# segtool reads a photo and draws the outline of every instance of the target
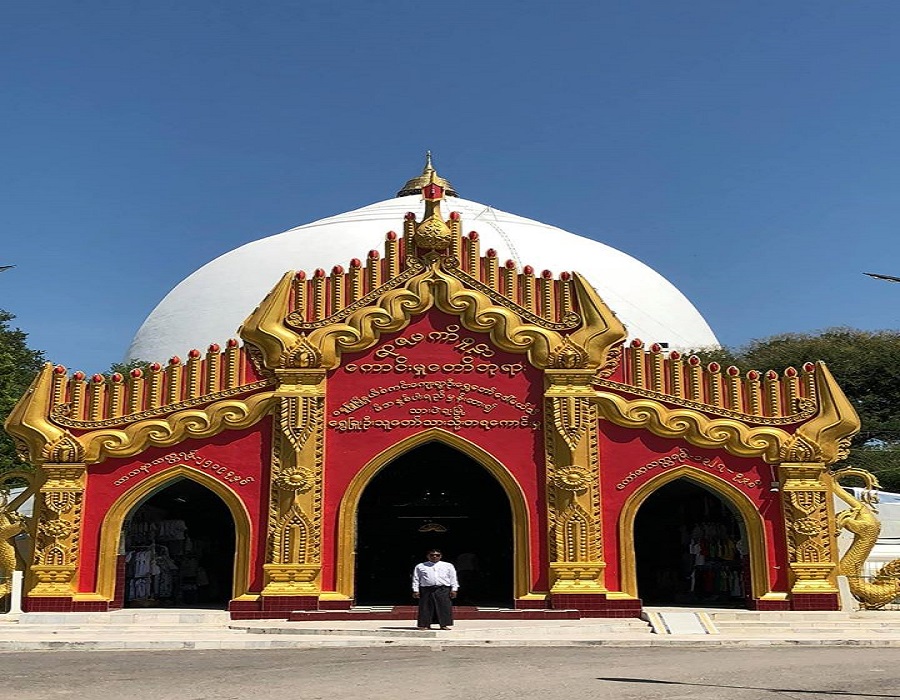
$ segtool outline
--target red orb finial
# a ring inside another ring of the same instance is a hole
[[[356,269],[361,268],[362,264],[361,260],[357,258],[353,258],[350,262],[350,266],[351,268]]]
[[[105,377],[101,374],[94,374],[91,379],[93,383],[97,384],[101,383],[105,381]]]
[[[220,348],[219,344],[215,343],[211,343],[208,349],[208,352],[212,353],[216,353],[220,352]]]
[[[479,235],[477,231],[470,231],[467,237],[472,241],[476,241],[479,240]]]
[[[115,383],[121,383],[124,379],[123,375],[117,372],[111,375],[111,380]]]
[[[553,275],[552,271],[546,269],[544,270],[543,270],[541,274],[542,278],[547,279],[552,279]]]
[[[190,358],[195,359],[200,357],[201,356],[201,352],[197,349],[191,349],[188,354]]]
[[[804,372],[809,373],[811,373],[815,371],[816,367],[815,363],[811,362],[806,362],[808,363],[804,363],[802,367]]]
[[[740,371],[738,367],[731,365],[725,370],[729,376],[736,377],[740,375]]]
[[[227,347],[232,348],[238,347],[239,343],[239,341],[238,340],[234,338],[230,338],[227,342]]]
[[[373,249],[369,251],[368,256],[369,259],[376,260],[380,258],[380,254],[379,251]]]
[[[571,273],[567,271],[564,271],[560,273],[560,279],[564,281],[567,281],[571,279]]]
[[[83,381],[86,377],[85,373],[79,370],[74,373],[73,372],[72,378],[77,381]]]
[[[393,241],[397,240],[398,236],[396,232],[392,231],[389,231],[386,235],[386,239],[389,241]]]
[[[490,258],[494,258],[497,256],[497,252],[495,249],[491,248],[486,251],[486,257]]]
[[[341,265],[337,265],[333,267],[332,271],[332,275],[341,275],[344,273],[344,269]]]
[[[143,371],[139,368],[135,368],[130,371],[130,376],[135,379],[141,378],[143,375]]]
[[[407,212],[404,216],[405,221],[415,221],[416,217],[415,213],[411,212]]]
[[[523,273],[527,275],[533,275],[534,273],[534,268],[530,265],[526,265],[523,269]]]
[[[634,338],[629,345],[633,348],[639,348],[643,347],[644,344],[642,340],[638,338]]]
[[[452,211],[450,214],[450,220],[454,221],[458,221],[462,218],[461,217],[460,213],[456,211]]]
[[[178,365],[181,363],[181,359],[177,356],[172,356],[168,361],[169,365],[173,366]]]
[[[162,367],[160,363],[156,362],[153,363],[149,365],[149,369],[153,372],[157,372],[161,371]]]
[[[56,365],[53,370],[55,374],[61,375],[66,373],[66,369],[65,367],[61,365]]]
[[[299,280],[305,280],[306,278],[306,272],[302,270],[295,272],[295,277]]]
[[[314,277],[317,278],[323,278],[327,275],[326,274],[325,270],[322,268],[317,268],[314,272]]]
[[[710,362],[707,367],[708,371],[712,373],[718,373],[721,369],[721,365],[716,362]]]

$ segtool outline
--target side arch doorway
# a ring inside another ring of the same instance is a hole
[[[165,607],[225,609],[233,595],[236,546],[234,517],[225,502],[212,490],[188,477],[168,482],[145,497],[130,510],[124,521],[120,540],[125,556],[124,607],[143,608]]]
[[[412,605],[410,579],[413,567],[424,559],[427,549],[436,548],[443,552],[444,559],[457,567],[460,580],[459,605],[513,607],[514,540],[512,516],[509,498],[501,485],[488,470],[466,454],[442,442],[430,442],[413,449],[392,460],[371,479],[363,491],[358,507],[355,576],[355,599],[357,605]]]
[[[746,524],[741,514],[726,498],[689,478],[679,478],[659,487],[640,504],[634,522],[634,552],[638,595],[645,605],[677,605],[745,607],[750,594],[749,544]]]

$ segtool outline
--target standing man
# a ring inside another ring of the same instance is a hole
[[[453,616],[451,599],[456,598],[457,592],[459,586],[455,567],[450,563],[441,561],[442,553],[435,548],[427,552],[427,561],[419,564],[414,568],[412,579],[413,598],[418,599],[418,614],[417,627],[422,630],[429,629],[432,621],[436,615],[441,630],[450,630],[453,623]]]

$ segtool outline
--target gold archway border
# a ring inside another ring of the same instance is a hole
[[[435,262],[401,287],[385,292],[375,304],[353,312],[345,322],[314,329],[302,338],[316,348],[321,356],[321,366],[330,369],[339,367],[341,353],[363,351],[374,346],[383,334],[402,330],[417,316],[434,307],[458,317],[462,325],[470,331],[487,333],[496,347],[513,353],[526,354],[530,363],[541,370],[549,365],[553,351],[563,344],[563,333],[523,321],[512,300],[505,306],[481,291],[467,287],[463,280],[441,268],[440,262]],[[241,327],[241,338],[262,350],[266,366],[273,369],[281,366],[283,357],[301,340],[301,335],[287,327],[284,320],[288,313],[294,273],[288,272]],[[581,327],[565,337],[585,349],[588,367],[602,366],[611,347],[625,338],[625,329],[586,281],[579,274],[573,274],[573,287],[582,319]]]
[[[188,438],[207,438],[227,430],[243,429],[254,425],[270,411],[275,402],[274,393],[270,391],[252,395],[242,400],[231,400],[214,403],[203,410],[188,410],[175,413],[163,419],[142,421],[128,426],[124,429],[94,431],[78,437],[84,448],[85,463],[94,464],[111,457],[128,457],[140,453],[149,446],[164,447],[174,445]]]
[[[630,428],[645,428],[655,435],[667,438],[682,438],[694,446],[705,448],[723,448],[731,454],[742,457],[762,457],[769,463],[779,463],[781,446],[793,437],[786,431],[772,427],[750,427],[740,421],[721,418],[711,418],[700,412],[688,409],[671,409],[656,401],[645,399],[628,400],[618,395],[599,391],[594,399],[602,417],[619,426]]]
[[[341,502],[338,515],[338,531],[336,573],[336,590],[343,598],[350,599],[354,597],[354,575],[357,532],[357,516],[360,499],[366,487],[379,472],[398,457],[419,446],[432,442],[440,442],[458,450],[482,466],[498,481],[505,492],[510,503],[513,527],[514,579],[514,598],[524,598],[530,593],[531,572],[530,547],[530,523],[527,503],[519,485],[515,478],[502,463],[485,450],[466,439],[438,428],[433,428],[409,437],[389,447],[370,460],[353,478],[347,488]]]
[[[93,599],[114,600],[116,579],[116,564],[124,522],[133,509],[149,496],[182,478],[189,479],[209,489],[223,500],[232,515],[235,527],[235,553],[232,598],[237,598],[247,593],[250,579],[249,569],[252,528],[250,516],[241,498],[222,482],[195,468],[182,464],[153,475],[133,487],[117,499],[107,512],[101,524],[97,585],[97,595],[77,594],[76,599],[95,598]]]
[[[718,478],[691,466],[682,466],[656,476],[642,485],[631,494],[623,506],[619,520],[619,574],[622,591],[635,598],[639,597],[637,582],[634,524],[640,507],[650,495],[665,485],[682,478],[698,483],[722,497],[737,509],[746,528],[747,543],[749,548],[752,598],[759,599],[766,597],[770,590],[768,574],[766,536],[764,524],[756,507],[743,492]]]

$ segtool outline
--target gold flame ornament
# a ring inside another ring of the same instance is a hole
[[[444,196],[444,189],[436,180],[436,172],[432,169],[429,174],[429,179],[422,189],[422,195],[426,205],[425,215],[421,223],[416,227],[414,239],[415,244],[419,249],[430,250],[445,250],[450,246],[452,239],[451,227],[443,220],[440,209],[440,202]]]

